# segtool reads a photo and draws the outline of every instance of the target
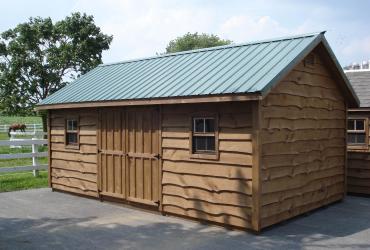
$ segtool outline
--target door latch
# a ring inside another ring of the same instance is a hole
[[[155,156],[154,154],[154,158],[159,159],[161,158],[160,154],[156,154]]]

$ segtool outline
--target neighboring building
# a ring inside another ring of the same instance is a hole
[[[53,189],[139,205],[170,214],[258,231],[263,228],[341,199],[345,196],[346,139],[346,107],[357,108],[358,100],[322,33],[183,52],[99,66],[41,102],[37,109],[49,111],[50,185]]]
[[[370,69],[363,69],[366,67],[363,67],[356,70],[351,70],[345,71],[347,76],[351,83],[360,100],[360,107],[355,109],[349,109],[348,132],[348,174],[347,172],[348,177],[347,181],[348,187],[348,192],[362,194],[370,194],[370,159],[369,136],[370,99]]]

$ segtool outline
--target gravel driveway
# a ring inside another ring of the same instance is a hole
[[[186,220],[154,214],[117,205],[51,191],[50,189],[37,189],[33,190],[4,193],[0,193],[0,249],[211,249],[316,249],[370,249],[370,198],[364,198],[348,196],[344,202],[338,203],[317,211],[307,216],[302,216],[266,230],[259,236],[247,232],[226,230],[220,227],[205,225]]]

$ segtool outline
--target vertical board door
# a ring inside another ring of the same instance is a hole
[[[99,191],[103,195],[119,198],[126,198],[126,159],[125,155],[126,149],[126,137],[125,130],[126,122],[124,109],[116,109],[108,108],[106,109],[100,109],[99,120],[100,133],[99,134],[99,146],[98,150],[99,172],[98,177]]]
[[[153,107],[137,107],[133,108],[128,108],[126,116],[127,122],[127,136],[126,140],[127,156],[127,187],[127,200],[144,204],[157,206],[159,205],[160,183],[159,158],[159,113],[157,108]]]

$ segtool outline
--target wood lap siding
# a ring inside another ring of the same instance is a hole
[[[98,116],[96,110],[90,109],[88,110],[72,110],[74,111],[55,110],[51,111],[50,119],[51,163],[51,186],[56,189],[95,197],[98,197],[97,186],[97,128]],[[77,115],[79,118],[79,138],[80,144],[79,149],[70,149],[65,147],[65,120],[68,115]]]
[[[347,178],[347,192],[361,194],[370,195],[370,145],[367,146],[367,147],[355,149],[349,146],[348,155]],[[356,118],[357,117],[361,119],[370,117],[370,112],[357,112],[350,112],[349,116],[352,118]],[[368,124],[369,128],[370,130],[370,124]],[[368,143],[370,144],[370,139]]]
[[[348,155],[347,183],[347,191],[350,193],[354,193],[370,195],[370,152],[349,152]]]
[[[251,105],[247,103],[216,103],[214,104],[180,105],[163,106],[162,113],[162,133],[163,173],[162,177],[163,211],[166,212],[224,224],[228,224],[241,227],[250,227],[252,201],[251,197],[252,173],[252,149],[251,136],[252,130]],[[219,160],[213,160],[190,158],[190,140],[189,135],[191,115],[196,112],[202,112],[217,113],[219,121]]]
[[[346,114],[344,99],[328,69],[324,65],[316,53],[314,67],[308,67],[301,63],[262,100],[262,130],[261,134],[262,150],[262,162],[261,179],[262,183],[261,210],[260,214],[262,228],[343,198],[344,192],[345,146],[346,126],[345,122]]]

